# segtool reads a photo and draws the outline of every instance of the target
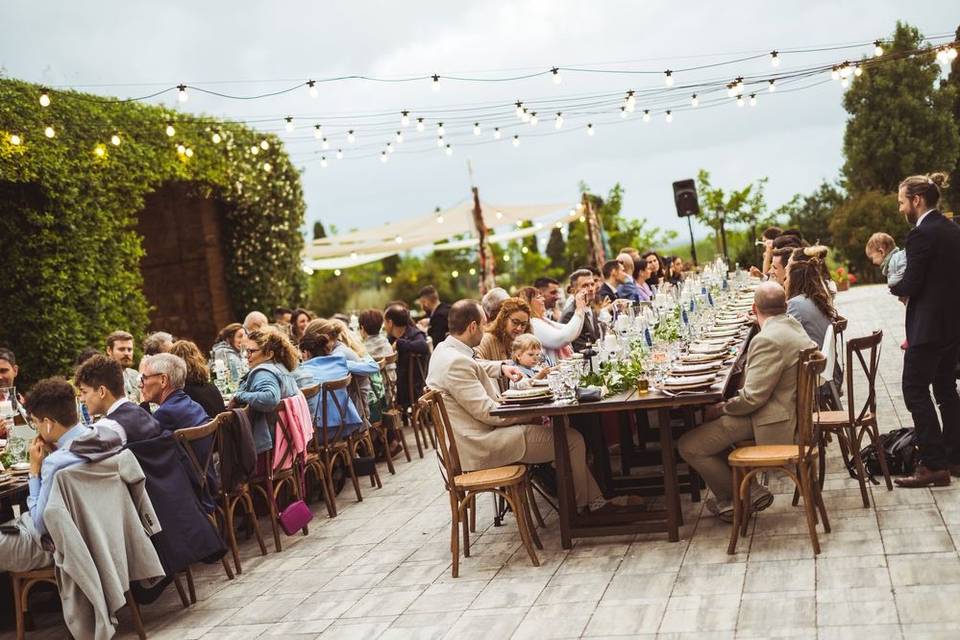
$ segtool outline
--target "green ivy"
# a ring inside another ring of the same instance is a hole
[[[301,301],[306,283],[299,265],[303,239],[300,233],[305,209],[299,176],[278,139],[241,125],[137,103],[106,101],[96,96],[69,91],[49,92],[51,103],[46,109],[39,105],[40,86],[14,80],[0,79],[0,239],[4,248],[0,262],[0,344],[15,350],[21,365],[21,382],[28,383],[46,375],[67,372],[76,354],[87,345],[102,347],[104,335],[120,327],[140,336],[148,324],[148,305],[143,294],[139,262],[145,251],[135,223],[147,196],[169,182],[187,183],[197,196],[217,199],[226,210],[223,228],[225,275],[235,317],[240,318],[248,311]],[[177,153],[178,143],[193,150],[192,158]],[[253,154],[250,148],[266,140],[269,148]],[[177,133],[170,138],[164,130],[171,121]],[[54,127],[55,138],[44,137],[46,126]],[[120,135],[120,146],[111,145],[111,135]],[[219,145],[211,141],[214,132],[222,137]],[[20,136],[20,145],[12,144],[12,135]]]

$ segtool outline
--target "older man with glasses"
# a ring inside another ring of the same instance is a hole
[[[159,405],[152,414],[163,429],[173,431],[181,428],[198,426],[209,422],[210,418],[202,407],[184,392],[187,372],[186,364],[182,358],[168,353],[145,356],[141,364],[140,389],[144,401]]]

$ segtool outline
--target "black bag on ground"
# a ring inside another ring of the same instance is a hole
[[[880,443],[885,453],[888,469],[891,475],[895,476],[908,475],[913,472],[919,460],[919,455],[914,428],[902,428],[880,435]],[[870,481],[876,484],[880,484],[875,476],[882,476],[879,454],[873,444],[869,444],[861,450],[860,454]],[[848,469],[852,477],[857,478],[856,469],[851,459],[848,463]]]

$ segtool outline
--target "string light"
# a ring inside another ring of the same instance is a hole
[[[674,85],[674,81],[671,70],[665,71],[665,84],[667,87],[671,87]]]
[[[621,106],[620,109],[620,117],[625,120],[628,116],[627,110],[625,106]]]
[[[403,142],[403,136],[401,131],[397,131],[395,135],[395,141],[399,144]]]
[[[874,43],[874,57],[880,57],[883,55],[884,51],[882,44],[880,40],[876,40]]]
[[[401,126],[404,127],[408,126],[410,124],[409,113],[408,111],[402,111],[401,114]]]
[[[165,132],[168,137],[173,137],[175,134],[175,129],[172,123],[168,122],[165,129]]]
[[[293,121],[293,116],[287,116],[284,118],[286,123],[285,126],[285,130],[288,132],[293,132],[295,128]]]
[[[423,132],[424,130],[424,119],[422,118],[417,118],[416,130],[419,132]]]
[[[178,102],[184,103],[188,101],[189,96],[186,90],[187,88],[185,84],[177,85],[178,92],[177,96]]]
[[[222,138],[219,132],[214,132],[211,137],[213,143],[215,144],[219,144],[222,140]]]
[[[775,92],[776,90],[775,80],[771,78],[768,82],[768,92]]]
[[[947,55],[949,60],[952,61],[956,59],[958,55],[958,51],[957,51],[956,47],[950,47],[947,51]]]
[[[308,93],[311,98],[318,98],[319,94],[315,81],[311,79],[307,83],[308,89]]]
[[[518,147],[520,146],[520,142],[519,135],[514,135],[513,140],[513,145],[514,147]]]
[[[437,144],[438,148],[442,148],[444,145],[444,140],[443,136],[438,136],[437,140]]]
[[[437,128],[437,132],[438,136],[443,137],[445,133],[445,130],[443,122],[438,122]]]
[[[626,111],[631,112],[635,111],[636,105],[636,100],[635,93],[632,89],[627,92],[626,103]]]
[[[48,138],[54,138],[56,134],[55,129],[51,126],[47,126],[44,131],[45,136]]]
[[[555,119],[555,123],[554,124],[556,129],[561,129],[564,121],[561,112],[558,112]]]
[[[113,146],[119,146],[121,143],[121,139],[119,135],[114,133],[111,137],[110,141]]]
[[[356,142],[356,136],[354,132],[354,130],[349,130],[347,135],[347,139],[348,143],[352,144]]]
[[[479,123],[474,123],[473,132],[474,136],[480,136],[482,133],[481,128]]]
[[[693,94],[691,98],[691,104],[694,108],[699,106],[699,99],[697,94]]]
[[[756,94],[750,94],[750,101],[749,103],[751,107],[755,107],[757,104],[757,99]]]
[[[531,112],[530,117],[530,122],[531,126],[537,126],[539,120],[536,112]]]
[[[381,154],[380,159],[382,163],[386,163],[388,160],[388,155],[386,151],[382,151]],[[398,244],[401,240],[398,236],[397,240]]]
[[[453,149],[451,145],[447,144],[445,148],[445,152],[447,156],[451,156],[453,153]]]
[[[671,123],[673,120],[673,116],[671,111],[667,110],[665,114],[665,119],[666,123]]]
[[[848,78],[852,74],[852,70],[848,62],[844,62],[839,68],[839,73],[841,78],[844,79]]]
[[[327,168],[328,164],[327,160],[325,156],[321,156],[321,159],[320,164],[321,168]]]
[[[103,158],[106,154],[106,147],[102,144],[97,144],[94,148],[93,153],[99,158]]]
[[[455,278],[459,277],[459,272],[458,270],[455,270],[451,271],[451,275],[454,279]]]
[[[386,151],[390,154],[392,154],[395,150],[392,144],[388,142],[386,146]]]
[[[314,126],[314,137],[317,139],[321,139],[323,138],[323,134],[322,125],[318,124],[317,124],[315,125]]]
[[[858,77],[862,76],[863,72],[862,66],[858,65],[854,68],[854,77]]]
[[[392,277],[390,276],[386,276],[384,280],[386,284],[391,284],[393,281]]]
[[[436,217],[436,220],[438,224],[443,224],[444,220],[444,216],[442,214],[438,213]]]
[[[270,146],[268,141],[264,139],[260,143],[260,148],[264,150],[269,150]]]
[[[559,68],[553,67],[551,70],[552,75],[554,84],[560,84],[562,81],[562,77],[560,74]]]
[[[259,154],[259,149],[260,148],[255,145],[250,147],[250,153],[255,156]]]
[[[336,152],[336,159],[339,160],[343,159],[344,155],[342,151],[342,149],[338,148]]]
[[[743,107],[745,103],[742,95],[737,95],[736,102],[737,106],[739,107]]]
[[[337,277],[341,276],[342,272],[340,269],[335,269],[334,271],[334,275]]]
[[[498,211],[500,210],[496,211],[495,216],[498,220],[503,218],[503,214],[502,211]]]
[[[476,275],[476,269],[474,268],[470,268],[469,271],[469,273],[471,276]]]
[[[501,132],[499,128],[495,128],[493,134],[494,139],[499,140],[502,136]]]
[[[439,75],[435,74],[432,77],[432,87],[433,91],[439,91],[440,87],[440,79]]]
[[[527,246],[522,246],[521,251],[521,253],[526,254],[530,251],[529,250]]]
[[[39,97],[39,104],[43,107],[48,107],[51,101],[49,95],[46,91],[43,91]]]
[[[397,244],[401,244],[403,241],[402,237],[398,235],[398,236],[395,237],[395,241]]]
[[[651,119],[651,116],[649,110],[645,110],[644,109],[642,118],[644,123],[649,123]]]
[[[531,114],[530,113],[525,106],[523,109],[522,117],[521,115],[521,120],[525,123],[529,122],[531,118]]]
[[[587,135],[592,137],[595,133],[595,129],[593,124],[588,122],[587,127]]]
[[[843,89],[845,89],[849,87],[850,82],[848,78],[844,76],[841,80],[840,84]]]
[[[523,103],[521,101],[517,101],[515,104],[515,111],[516,115],[518,118],[522,118],[524,111],[523,107]]]
[[[22,140],[20,136],[16,134],[11,134],[9,138],[10,143],[14,146],[19,146],[22,142]]]
[[[773,50],[770,55],[771,55],[771,63],[772,67],[776,68],[780,66],[780,59],[779,54],[777,50]]]
[[[186,151],[186,147],[182,144],[178,144],[176,148],[178,154],[181,155],[185,155]]]

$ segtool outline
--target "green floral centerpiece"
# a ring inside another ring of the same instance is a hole
[[[680,339],[682,327],[681,308],[677,307],[669,314],[665,313],[661,315],[660,321],[654,332],[655,339],[659,342],[672,342]]]
[[[645,350],[642,340],[635,340],[631,345],[629,358],[607,360],[599,365],[598,370],[581,376],[580,386],[598,386],[606,389],[606,394],[612,394],[636,388],[640,379],[645,376],[644,359]]]

